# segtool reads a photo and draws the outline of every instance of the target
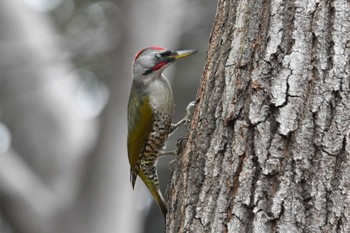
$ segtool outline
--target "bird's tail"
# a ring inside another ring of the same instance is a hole
[[[137,172],[131,168],[130,169],[130,181],[132,185],[133,190],[134,188],[137,176]]]
[[[165,217],[166,217],[167,211],[166,203],[164,198],[160,190],[158,182],[158,178],[156,172],[150,176],[148,176],[142,171],[140,171],[139,174],[140,177],[143,181],[151,193],[155,200],[157,204],[161,210],[164,216]],[[152,178],[154,179],[149,179]]]

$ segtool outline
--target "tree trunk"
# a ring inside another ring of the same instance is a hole
[[[207,59],[187,139],[179,156],[168,191],[169,214],[167,220],[167,232],[350,232],[350,109],[350,2],[345,0],[313,1],[245,1],[219,0],[215,22],[212,31]]]

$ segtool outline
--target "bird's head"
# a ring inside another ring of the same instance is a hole
[[[196,50],[188,50],[172,51],[164,48],[158,47],[147,47],[147,48],[140,50],[135,56],[132,67],[133,76],[134,80],[142,80],[144,81],[148,79],[152,80],[153,79],[160,76],[163,71],[167,67],[175,61],[180,59],[191,55],[197,52]]]

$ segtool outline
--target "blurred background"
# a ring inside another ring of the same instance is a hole
[[[199,53],[175,64],[165,72],[173,87],[176,105],[173,121],[177,121],[185,115],[185,108],[195,97],[205,60],[209,37],[216,9],[216,1],[210,0],[119,0],[102,1],[90,0],[0,0],[0,233],[145,233],[164,232],[163,217],[142,182],[138,179],[134,192],[129,181],[129,166],[126,149],[127,124],[126,119],[127,102],[131,83],[131,63],[138,50],[148,46],[154,45],[176,50],[181,49],[197,49]],[[159,160],[158,167],[161,185],[164,194],[169,178],[171,157]],[[182,127],[168,141],[168,149],[175,149],[177,139],[185,134]]]

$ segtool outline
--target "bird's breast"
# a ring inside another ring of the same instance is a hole
[[[165,77],[159,77],[159,78],[155,80],[148,86],[148,90],[150,103],[153,109],[157,109],[157,111],[165,113],[170,115],[173,113],[174,103],[173,95],[172,90],[168,81]]]

